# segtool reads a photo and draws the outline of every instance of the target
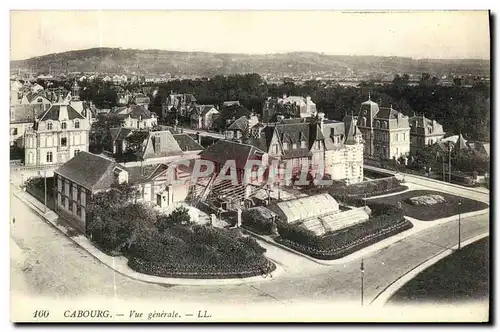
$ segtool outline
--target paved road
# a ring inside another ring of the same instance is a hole
[[[269,251],[269,257],[284,265],[286,272],[277,277],[272,281],[243,285],[219,286],[172,286],[168,287],[135,281],[118,274],[98,261],[38,217],[19,200],[11,194],[11,215],[15,216],[16,223],[11,225],[11,288],[13,292],[38,296],[48,296],[52,298],[75,299],[94,298],[130,300],[139,299],[160,300],[164,302],[241,304],[246,303],[294,303],[313,300],[318,302],[344,300],[360,301],[359,260],[342,265],[328,266],[319,265],[307,259],[269,245],[263,244]],[[448,247],[457,243],[457,229],[455,221],[415,234],[365,258],[365,302],[369,302],[384,288],[415,266]],[[462,239],[467,239],[488,231],[489,227],[489,219],[487,215],[476,216],[462,220]]]

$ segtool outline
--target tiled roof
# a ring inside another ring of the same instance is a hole
[[[42,114],[37,117],[40,121],[52,120],[53,121],[60,121],[61,111],[65,111],[63,110],[66,109],[68,118],[69,120],[80,119],[85,119],[85,117],[75,110],[72,106],[68,105],[60,104],[53,104],[46,112]]]
[[[173,136],[177,142],[179,146],[184,152],[189,151],[199,151],[204,149],[203,147],[190,136],[186,134],[175,134]]]
[[[126,170],[124,167],[107,158],[87,152],[82,151],[59,168],[54,172],[92,191],[103,189],[108,189],[115,181],[115,177],[113,171],[116,167],[122,170]]]
[[[116,128],[110,128],[109,130],[111,137],[112,142],[116,141],[117,140],[121,140],[130,135],[134,130],[133,129],[118,127]]]
[[[235,160],[236,167],[239,169],[244,169],[248,159],[259,159],[265,152],[253,146],[245,144],[224,140],[218,140],[216,143],[200,153],[200,157],[203,159],[210,160],[219,164],[224,165],[227,160]]]

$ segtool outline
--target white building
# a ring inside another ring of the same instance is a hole
[[[25,165],[32,166],[64,163],[82,151],[88,151],[90,124],[88,119],[78,112],[71,106],[67,104],[53,104],[48,110],[39,115],[36,119],[34,126],[25,133]]]

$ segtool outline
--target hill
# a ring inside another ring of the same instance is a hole
[[[18,61],[11,61],[11,69],[32,70],[37,73],[47,73],[50,67],[51,73],[70,72],[91,72],[126,73],[135,72],[145,74],[160,74],[169,73],[173,75],[193,75],[209,77],[219,74],[225,75],[249,73],[269,74],[278,73],[285,73],[289,75],[297,75],[333,71],[342,72],[352,68],[363,73],[381,73],[385,74],[434,72],[438,73],[451,72],[462,74],[489,75],[490,67],[490,60],[419,60],[401,57],[357,56],[341,56],[307,52],[298,52],[279,54],[264,54],[260,55],[195,52],[181,52],[161,50],[144,50],[109,48],[94,48],[83,50],[78,50],[46,55]]]

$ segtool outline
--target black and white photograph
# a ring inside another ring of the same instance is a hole
[[[486,10],[369,11],[365,10],[10,10],[10,122],[9,201],[10,322],[135,323],[294,322],[457,322],[480,323],[490,322],[490,244],[491,36],[492,14]]]

